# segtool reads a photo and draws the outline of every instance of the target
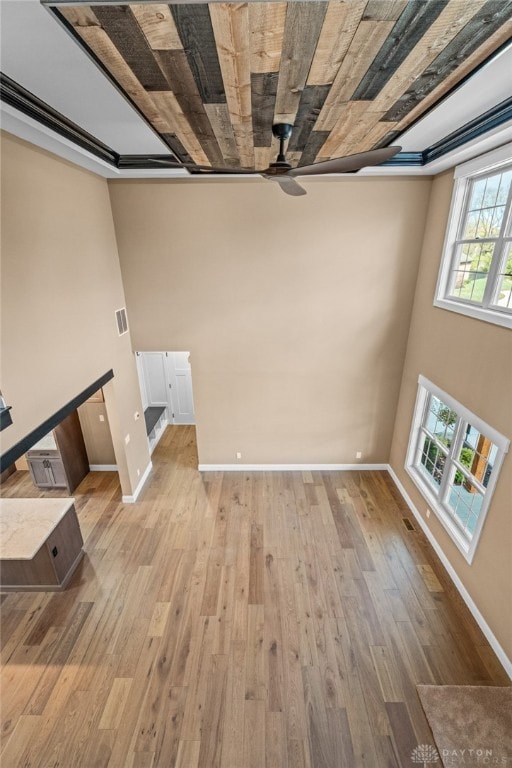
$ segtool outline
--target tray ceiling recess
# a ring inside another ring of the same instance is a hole
[[[45,3],[148,122],[179,161],[239,169],[264,169],[274,160],[278,148],[272,136],[273,123],[292,123],[295,127],[288,147],[287,160],[295,167],[398,143],[400,135],[512,39],[512,0],[333,0],[329,2],[169,3],[73,3],[54,1]]]

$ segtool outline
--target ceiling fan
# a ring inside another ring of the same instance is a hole
[[[272,133],[278,139],[280,144],[277,160],[266,169],[261,171],[215,167],[190,163],[180,163],[160,158],[152,158],[156,162],[164,164],[168,167],[189,168],[203,173],[247,175],[260,175],[266,178],[277,182],[286,194],[294,196],[306,195],[306,190],[295,181],[296,176],[318,175],[355,172],[364,167],[377,165],[391,158],[401,150],[401,146],[390,146],[294,168],[286,160],[285,143],[291,136],[294,125],[286,123],[277,123],[272,126]]]

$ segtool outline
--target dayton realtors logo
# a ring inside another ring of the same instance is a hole
[[[425,768],[429,765],[439,761],[439,754],[437,750],[434,746],[427,744],[420,744],[412,751],[411,758],[412,762],[416,764],[422,764]]]
[[[446,768],[450,766],[512,766],[512,760],[501,754],[498,754],[491,749],[483,748],[447,749],[443,749],[439,752],[433,745],[425,744],[421,744],[414,748],[411,754],[411,759],[412,763],[423,765],[423,768],[428,768],[430,765],[439,762],[442,757],[442,765]]]
[[[443,763],[446,767],[463,765],[472,766],[503,766],[512,765],[512,759],[507,758],[505,755],[496,753],[493,749],[481,748],[466,748],[464,749],[442,749],[441,754]]]

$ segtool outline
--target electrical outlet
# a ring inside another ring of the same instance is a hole
[[[105,420],[104,415],[102,414],[99,415],[99,420],[100,422],[104,422]]]
[[[430,516],[430,510],[427,506],[426,513],[426,517],[429,518]]]
[[[356,457],[357,459],[361,459],[362,457],[362,451],[357,451],[356,453]]]
[[[130,436],[128,433],[125,437],[125,443],[127,446],[130,442]]]
[[[140,477],[140,470],[141,469],[137,468],[137,476]]]
[[[237,461],[238,459],[239,461],[242,457],[242,456],[241,452],[237,451],[236,454]]]

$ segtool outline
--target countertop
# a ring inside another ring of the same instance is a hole
[[[28,499],[0,499],[0,559],[7,560],[32,559],[51,533],[74,503],[74,498],[44,499],[26,498]]]
[[[53,431],[51,431],[40,440],[34,445],[30,449],[30,451],[37,450],[37,451],[46,450],[57,450],[58,448]]]

